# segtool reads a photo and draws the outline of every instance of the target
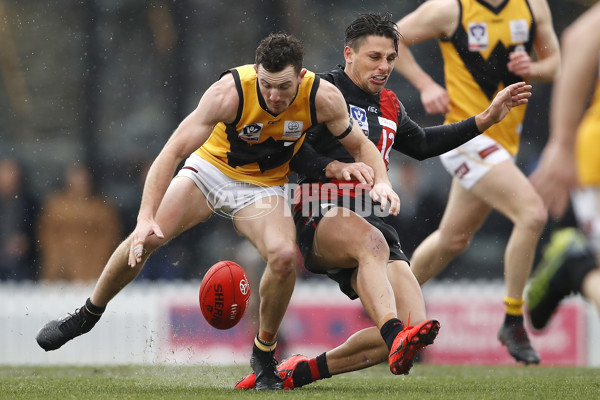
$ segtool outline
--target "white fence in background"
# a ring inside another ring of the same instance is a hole
[[[219,331],[210,327],[203,321],[197,303],[200,282],[178,282],[174,283],[134,283],[125,288],[110,304],[100,323],[89,333],[68,343],[57,351],[45,352],[35,343],[35,336],[40,327],[49,320],[63,316],[81,306],[92,291],[93,286],[64,283],[50,284],[27,284],[6,283],[0,284],[0,365],[111,364],[154,364],[169,363],[248,364],[250,348],[256,328],[251,312],[231,331]],[[314,356],[340,343],[357,329],[370,325],[358,301],[351,302],[330,282],[298,282],[282,330],[282,336],[286,338],[286,353],[302,352]],[[494,304],[501,301],[503,293],[503,283],[434,283],[423,287],[428,309],[439,312],[442,329],[428,362],[445,359],[443,347],[451,335],[458,338],[462,333],[451,330],[452,322],[491,324],[484,337],[476,338],[477,342],[498,346],[494,333],[502,320],[502,310],[492,318],[475,313],[490,312],[476,308],[483,302]],[[544,338],[532,337],[536,346],[554,347],[559,343],[575,341],[584,355],[566,364],[600,366],[600,320],[594,308],[575,297],[568,301],[563,313],[566,318],[574,312],[581,316],[575,330],[550,329]],[[505,354],[496,359],[494,355],[498,348],[490,348],[490,358],[466,360],[465,363],[513,363]],[[454,304],[465,309],[449,316],[446,306]],[[446,328],[447,336],[442,336]]]

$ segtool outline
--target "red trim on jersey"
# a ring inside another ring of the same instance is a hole
[[[396,124],[396,131],[390,127],[382,125],[382,131],[376,146],[380,152],[387,169],[389,164],[389,157],[391,150],[398,128],[398,114],[400,107],[396,95],[390,89],[384,89],[380,95],[380,105],[381,117],[390,120]]]

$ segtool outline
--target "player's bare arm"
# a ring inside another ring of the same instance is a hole
[[[207,140],[216,124],[222,121],[229,122],[234,120],[239,103],[239,99],[231,73],[227,74],[208,89],[202,97],[198,105],[180,124],[173,133],[153,163],[149,170],[145,183],[136,227],[131,236],[131,242],[129,260],[129,265],[133,267],[142,260],[144,241],[153,234],[160,238],[164,236],[154,218],[156,212],[179,163],[187,157]]]
[[[445,113],[449,111],[449,98],[445,88],[435,82],[431,76],[421,68],[408,48],[408,46],[428,40],[441,37],[446,38],[451,36],[457,28],[459,21],[459,8],[457,0],[429,0],[414,11],[398,21],[398,30],[401,35],[399,43],[398,56],[395,66],[396,71],[402,74],[420,92],[422,103],[427,113],[432,114]]]
[[[536,25],[536,31],[534,39],[534,45],[537,57],[535,61],[525,52],[521,51],[516,51],[509,54],[508,70],[524,79],[548,82],[553,80],[560,70],[560,47],[558,39],[554,30],[551,12],[546,0],[530,0],[529,2]]]
[[[358,124],[352,124],[350,132],[340,141],[356,161],[365,163],[374,169],[373,187],[370,192],[372,199],[381,203],[382,210],[390,202],[390,213],[395,215],[399,212],[400,202],[398,195],[394,192],[388,177],[385,165],[379,152],[373,143],[366,138]],[[345,100],[340,91],[334,85],[322,79],[315,99],[318,121],[325,123],[329,131],[338,136],[344,134],[350,126],[350,120]]]

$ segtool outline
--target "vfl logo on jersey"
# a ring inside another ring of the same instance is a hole
[[[283,139],[298,139],[302,135],[303,127],[303,121],[289,121],[284,121],[284,126]]]
[[[350,110],[350,114],[351,118],[355,120],[359,125],[359,126],[367,137],[369,133],[369,128],[366,111],[364,109],[350,104],[349,106]]]
[[[525,19],[520,19],[518,20],[513,20],[509,21],[510,30],[511,36],[511,43],[524,43],[529,41],[529,27]]]
[[[254,124],[245,125],[242,129],[238,134],[239,138],[247,142],[258,142],[263,128],[263,123],[252,123]]]
[[[474,22],[468,24],[468,47],[469,51],[473,52],[477,52],[488,49],[489,41],[487,23],[481,22]]]

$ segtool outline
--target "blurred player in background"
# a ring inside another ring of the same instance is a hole
[[[369,173],[366,165],[354,162],[353,156],[337,144],[334,135],[324,125],[317,125],[308,132],[306,141],[291,162],[291,167],[302,176],[295,203],[294,211],[299,245],[307,269],[315,273],[326,274],[338,283],[342,291],[351,299],[359,298],[370,316],[370,304],[387,290],[393,293],[397,315],[380,321],[372,318],[377,325],[355,333],[341,346],[311,359],[301,355],[292,356],[278,367],[286,388],[291,389],[334,375],[365,368],[387,360],[393,374],[408,374],[418,352],[434,341],[440,322],[427,318],[421,289],[410,269],[407,258],[402,251],[397,233],[361,195],[357,179]],[[344,54],[345,65],[318,76],[335,84],[345,97],[351,114],[366,136],[378,147],[381,156],[388,164],[391,148],[418,159],[432,157],[455,147],[476,136],[505,117],[513,107],[527,102],[529,86],[522,83],[515,84],[498,93],[491,105],[484,112],[454,124],[422,128],[410,119],[396,95],[385,87],[397,57],[398,31],[390,17],[372,13],[359,15],[346,29]],[[254,388],[255,375],[251,374],[237,383],[236,389]],[[377,287],[377,280],[387,285]],[[320,193],[317,204],[312,201]]]
[[[286,311],[295,284],[296,234],[283,188],[287,180],[290,160],[304,141],[305,131],[318,121],[325,125],[354,157],[373,168],[373,174],[363,181],[373,185],[369,194],[384,207],[390,203],[390,213],[397,214],[400,202],[392,188],[379,152],[349,117],[344,99],[338,89],[302,68],[304,50],[302,43],[291,35],[273,34],[261,41],[256,51],[255,65],[240,66],[225,72],[203,95],[196,109],[181,122],[150,167],[144,189],[136,227],[129,237],[118,246],[103,271],[91,296],[82,307],[63,319],[50,321],[39,332],[36,338],[39,345],[46,350],[55,350],[71,339],[89,331],[99,319],[111,299],[137,276],[151,252],[184,231],[207,219],[216,211],[231,215],[236,229],[253,243],[267,263],[260,285],[259,331],[255,339],[250,364],[257,376],[256,389],[283,389],[283,383],[277,372],[274,354],[278,329]],[[173,180],[175,169],[185,159],[185,165]]]
[[[527,306],[532,326],[538,330],[546,327],[553,313],[562,299],[571,293],[580,293],[600,310],[600,214],[600,36],[597,31],[600,24],[600,4],[596,4],[564,31],[561,41],[563,52],[562,71],[553,88],[550,117],[551,129],[549,140],[542,153],[539,165],[532,175],[531,180],[547,205],[551,215],[558,218],[564,214],[571,194],[573,208],[581,231],[574,228],[567,228],[554,233],[526,293]],[[589,105],[590,97],[595,87],[595,91]]]
[[[452,123],[483,111],[497,91],[514,82],[525,80],[551,81],[560,67],[559,43],[553,28],[550,10],[545,0],[433,0],[426,2],[398,22],[398,29],[402,36],[396,68],[420,91],[423,104],[428,113],[446,113],[445,123]],[[507,314],[497,336],[517,362],[539,364],[540,358],[530,343],[523,322],[523,291],[531,271],[537,244],[548,217],[542,200],[526,177],[515,164],[526,107],[520,107],[482,135],[440,157],[442,163],[453,179],[445,211],[438,229],[425,239],[412,254],[411,267],[421,285],[441,272],[456,256],[467,248],[473,236],[493,209],[512,220],[513,229],[505,250],[504,265],[506,292],[504,301]],[[438,39],[444,61],[446,89],[437,84],[417,63],[406,46],[433,38]],[[536,61],[531,56],[535,48]]]

